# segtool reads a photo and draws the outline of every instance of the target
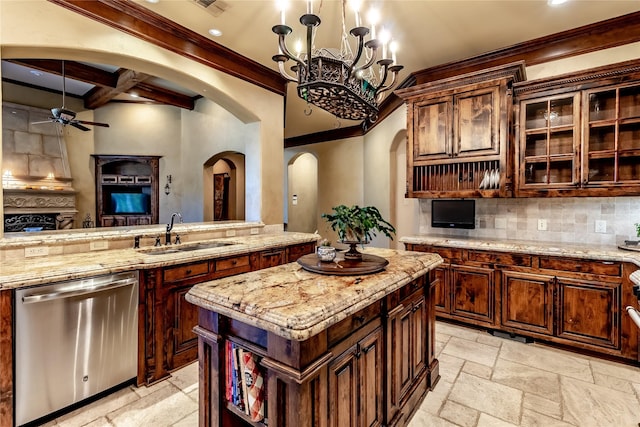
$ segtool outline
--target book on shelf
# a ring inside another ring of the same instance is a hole
[[[226,382],[225,396],[227,401],[232,403],[237,409],[243,412],[253,421],[267,423],[266,414],[266,383],[264,374],[259,365],[260,357],[236,345],[228,340],[225,347],[226,355],[226,361],[225,366],[227,371],[225,376]]]

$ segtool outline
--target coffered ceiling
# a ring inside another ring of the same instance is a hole
[[[380,10],[383,24],[390,30],[400,46],[398,61],[406,67],[400,74],[401,81],[419,71],[512,46],[530,40],[631,13],[640,11],[640,1],[590,0],[572,0],[559,6],[550,6],[546,0],[363,0],[363,10],[375,5]],[[278,69],[270,57],[277,53],[276,37],[270,27],[280,22],[281,17],[274,0],[161,0],[154,2],[134,0],[136,4],[149,12],[167,19],[273,70]],[[117,95],[118,89],[130,85],[140,90],[142,96],[175,105],[195,100],[197,95],[165,82],[137,73],[133,70],[123,70],[107,65],[74,63],[67,67],[67,77],[87,82],[82,76],[88,66],[97,70],[94,75],[117,81],[107,89],[96,81],[87,80],[99,89],[90,89],[101,94],[89,96],[85,91],[85,105],[92,108]],[[290,137],[352,126],[357,123],[340,120],[314,107],[311,115],[305,115],[305,103],[298,98],[293,84],[289,84],[287,90],[285,136]],[[316,47],[338,47],[340,42],[341,9],[342,0],[312,0],[314,12],[323,20],[316,33]],[[297,20],[305,10],[307,1],[291,0],[285,19],[293,29],[289,44],[304,36],[303,28]],[[50,61],[30,62],[18,61],[12,65],[51,71],[58,66]],[[347,29],[355,25],[349,11],[346,23]],[[209,34],[209,29],[217,29],[223,34],[216,37]],[[6,66],[3,62],[3,78],[7,78]],[[10,78],[17,80],[22,79],[16,74]],[[158,98],[167,95],[164,100]]]

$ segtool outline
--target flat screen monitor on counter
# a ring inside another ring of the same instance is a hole
[[[452,228],[475,229],[475,200],[471,199],[454,200],[432,199],[431,224],[432,227],[443,228]]]

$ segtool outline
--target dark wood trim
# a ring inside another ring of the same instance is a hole
[[[145,8],[127,0],[104,0],[94,1],[72,0],[48,0],[56,4],[134,36],[206,65],[285,96],[286,92],[286,81],[275,71],[270,69],[181,26]],[[640,41],[640,11],[564,31],[495,50],[459,61],[434,66],[411,74],[400,83],[398,89],[517,61],[524,60],[529,66]],[[293,137],[285,139],[285,148],[347,138],[364,135],[403,104],[395,95],[390,94],[380,106],[379,119],[365,131],[355,132],[358,126]]]
[[[94,85],[115,88],[118,81],[118,74],[107,71],[74,61],[64,60],[64,67],[66,77],[70,78]],[[57,75],[62,75],[62,61],[57,59],[9,59],[6,61],[19,65]]]
[[[13,427],[13,408],[14,404],[13,385],[13,290],[2,290],[0,293],[0,330],[2,333],[0,336],[0,427]]]
[[[521,60],[525,61],[527,66],[535,65],[640,41],[640,12],[633,13],[534,39],[528,41],[492,51],[466,59],[432,67],[413,73],[417,84],[441,79]]]
[[[95,1],[77,0],[48,0],[51,2],[86,17],[97,21],[128,34],[200,63],[284,96],[286,92],[286,82],[277,71],[273,70],[246,57],[157,14],[142,6],[127,0],[99,0]]]

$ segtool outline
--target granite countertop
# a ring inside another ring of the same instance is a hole
[[[305,340],[396,290],[442,263],[442,258],[437,254],[374,248],[366,248],[361,252],[386,258],[390,262],[384,271],[375,274],[347,276],[324,275],[305,271],[297,262],[194,285],[186,297],[187,301],[207,309],[271,332],[287,339]]]
[[[415,235],[400,238],[400,242],[405,243],[430,245],[457,248],[492,251],[520,253],[540,255],[559,256],[610,261],[630,262],[640,266],[640,252],[623,250],[614,245],[574,244],[553,242],[518,240],[501,240],[485,238],[458,237],[437,235]]]
[[[121,249],[94,251],[73,254],[26,258],[17,260],[5,260],[0,266],[0,289],[25,287],[118,272],[161,267],[202,260],[238,255],[266,249],[317,241],[319,235],[306,233],[283,232],[279,233],[211,239],[216,241],[234,243],[230,245],[212,248],[152,255],[144,252],[151,248],[131,249]]]
[[[514,240],[501,240],[485,238],[476,238],[435,235],[415,235],[400,238],[400,242],[404,243],[429,245],[456,248],[519,253],[539,255],[560,256],[608,261],[630,262],[640,267],[640,252],[624,250],[612,245],[576,244],[536,241]],[[630,280],[636,284],[640,284],[640,269],[629,276]]]

